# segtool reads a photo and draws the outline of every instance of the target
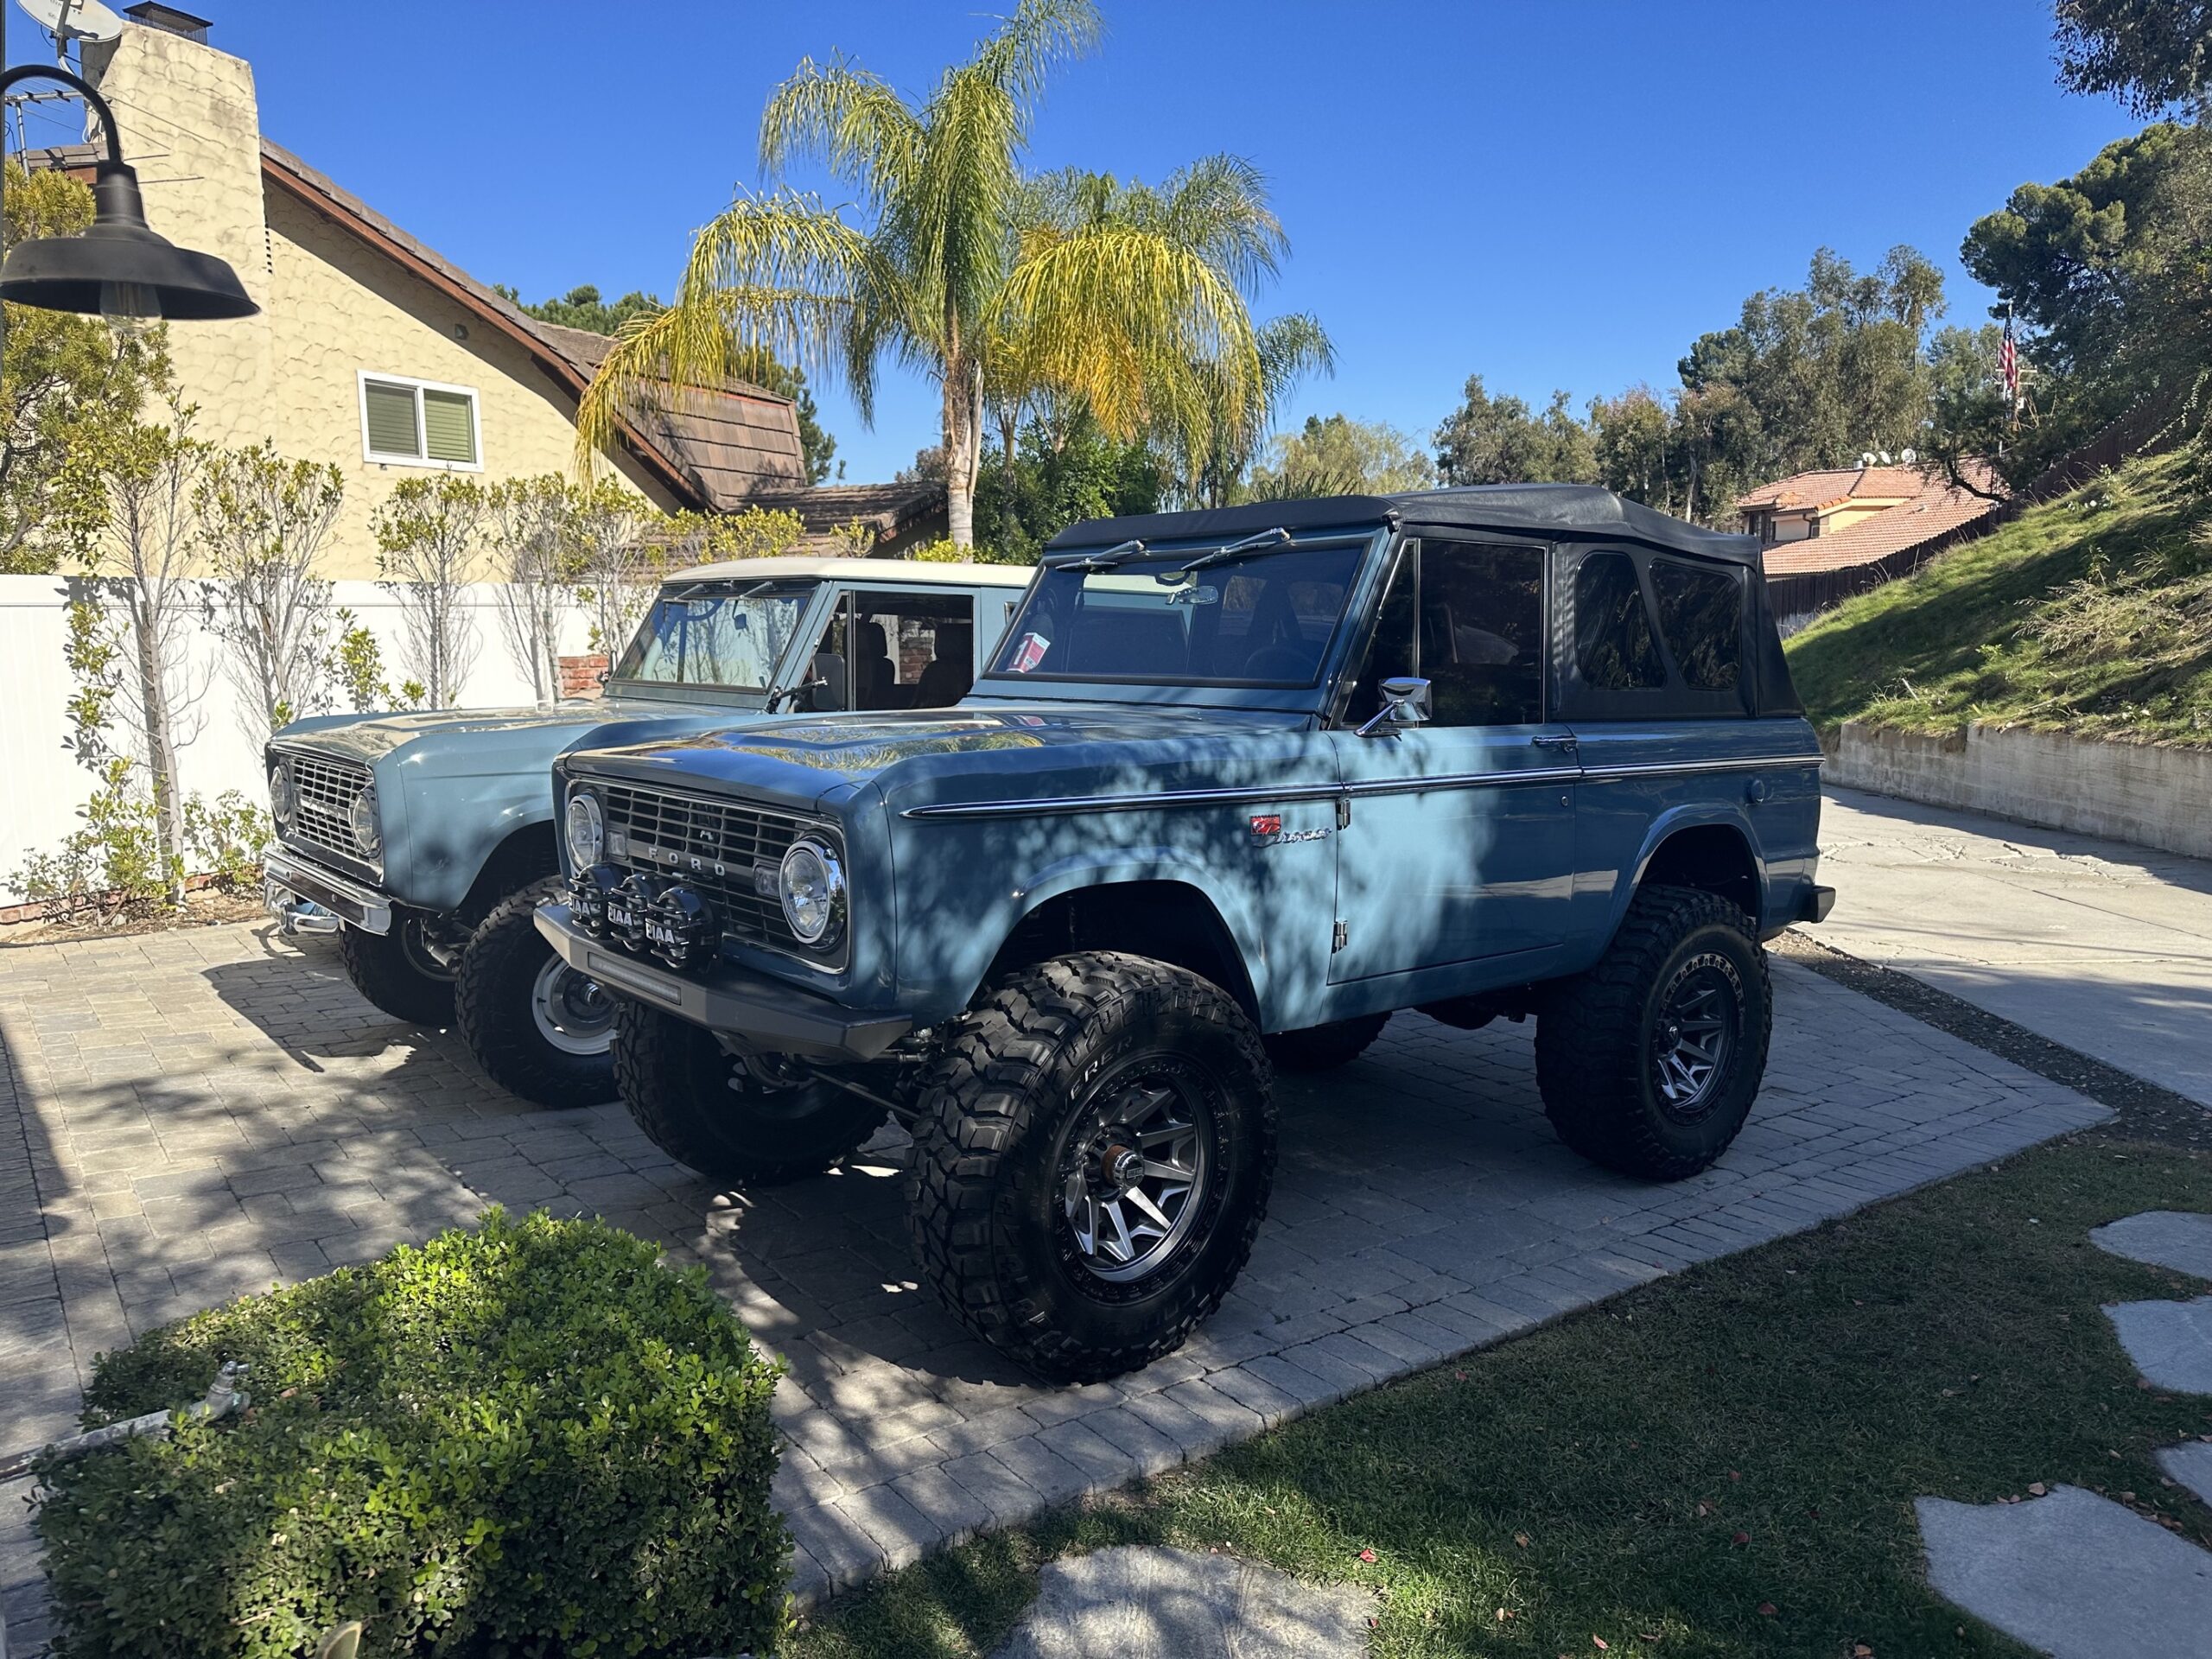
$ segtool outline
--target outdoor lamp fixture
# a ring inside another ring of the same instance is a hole
[[[60,67],[22,66],[0,73],[0,94],[23,79],[41,77],[60,80],[80,94],[100,118],[108,155],[95,166],[93,224],[81,235],[31,239],[9,250],[0,270],[0,300],[48,309],[134,319],[220,320],[249,316],[259,310],[230,264],[211,255],[177,246],[153,231],[145,220],[137,174],[123,159],[118,125],[105,99],[81,78]]]

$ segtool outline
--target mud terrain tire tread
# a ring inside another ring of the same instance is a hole
[[[1157,961],[1119,952],[1091,951],[1059,957],[1018,973],[959,1020],[921,1087],[910,1178],[909,1225],[918,1265],[954,1315],[974,1334],[1039,1376],[1073,1382],[1098,1380],[1136,1369],[1175,1349],[1217,1308],[1246,1264],[1268,1202],[1278,1129],[1270,1065],[1257,1031],[1230,994],[1196,974]],[[1052,1132],[1038,1106],[1040,1096],[1056,1105],[1077,1096],[1086,1061],[1124,1021],[1148,1030],[1165,1019],[1222,1033],[1246,1090],[1246,1164],[1204,1247],[1210,1271],[1177,1287],[1171,1317],[1141,1339],[1116,1346],[1090,1345],[1055,1325],[1005,1233],[1020,1190],[1019,1172],[1007,1168],[1027,1136]]]
[[[426,977],[408,961],[399,930],[407,923],[395,913],[391,931],[380,936],[343,924],[338,932],[339,956],[348,978],[362,996],[384,1013],[405,1022],[429,1029],[442,1029],[453,1022],[454,988],[451,982]]]
[[[1767,959],[1750,918],[1732,903],[1703,890],[1651,886],[1637,892],[1607,953],[1592,969],[1556,987],[1540,1015],[1535,1046],[1538,1080],[1548,1116],[1565,1145],[1593,1162],[1624,1173],[1656,1181],[1684,1179],[1711,1165],[1732,1141],[1748,1112],[1763,1074],[1771,1033],[1772,993]],[[1730,1098],[1715,1109],[1706,1145],[1691,1151],[1669,1141],[1646,1095],[1644,1008],[1669,959],[1694,935],[1715,928],[1732,935],[1746,965],[1745,1020],[1731,1064]]]
[[[772,1185],[817,1175],[849,1157],[872,1136],[887,1116],[882,1107],[825,1084],[811,1084],[817,1108],[803,1120],[746,1121],[745,1096],[728,1087],[732,1059],[706,1029],[625,998],[617,998],[612,1056],[617,1091],[637,1126],[667,1155],[715,1181],[734,1185]]]
[[[564,1109],[609,1102],[615,1097],[613,1066],[609,1055],[584,1056],[565,1053],[547,1042],[538,1031],[530,1002],[537,976],[553,950],[533,925],[537,906],[560,895],[565,886],[556,875],[531,884],[504,898],[476,928],[461,956],[454,986],[454,1024],[483,1070],[495,1082],[521,1098],[547,1108]]]

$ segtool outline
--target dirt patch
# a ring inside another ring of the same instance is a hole
[[[182,910],[108,922],[26,921],[0,925],[0,950],[19,946],[113,938],[163,931],[176,928],[213,925],[251,920],[265,913],[259,898],[208,888],[189,893]]]

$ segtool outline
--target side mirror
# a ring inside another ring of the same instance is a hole
[[[1429,722],[1432,716],[1433,702],[1431,683],[1424,678],[1393,677],[1383,680],[1381,686],[1382,705],[1376,714],[1356,729],[1357,736],[1389,735]]]

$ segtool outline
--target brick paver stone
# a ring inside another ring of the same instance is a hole
[[[852,1167],[783,1189],[722,1193],[657,1152],[616,1105],[555,1114],[527,1108],[481,1079],[450,1036],[416,1033],[362,1003],[322,944],[296,947],[249,925],[0,952],[0,1448],[67,1431],[95,1353],[224,1298],[371,1257],[476,1217],[486,1204],[597,1214],[661,1243],[675,1262],[701,1262],[762,1344],[789,1362],[775,1415],[793,1451],[775,1485],[798,1542],[798,1590],[812,1599],[961,1535],[1204,1453],[1337,1398],[1587,1305],[1635,1283],[1774,1237],[2101,1120],[2105,1112],[2079,1096],[1783,961],[1766,1089],[1729,1158],[1679,1185],[1643,1185],[1591,1167],[1557,1143],[1541,1114],[1526,1026],[1465,1033],[1407,1014],[1360,1062],[1324,1078],[1283,1078],[1280,1179],[1250,1269],[1210,1325],[1147,1373],[1079,1390],[1039,1388],[965,1336],[917,1281],[905,1238],[902,1135],[887,1129]],[[0,1491],[0,1594],[19,1659],[43,1645],[46,1614],[25,1506]]]

